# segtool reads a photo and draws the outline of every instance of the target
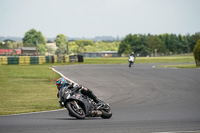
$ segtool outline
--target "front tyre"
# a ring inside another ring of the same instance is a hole
[[[129,61],[129,67],[131,67],[132,63],[133,62]]]
[[[66,107],[70,114],[78,119],[85,119],[85,113],[81,106],[77,105],[76,101],[70,101],[66,103]]]

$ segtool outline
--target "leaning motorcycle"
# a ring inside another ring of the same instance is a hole
[[[112,112],[109,104],[108,103],[104,103],[100,106],[97,107],[95,102],[87,96],[83,95],[78,89],[66,87],[59,91],[59,95],[61,96],[63,103],[63,104],[66,108],[68,111],[70,116],[75,117],[78,119],[85,119],[85,117],[101,117],[105,119],[107,119],[111,118],[112,114]]]

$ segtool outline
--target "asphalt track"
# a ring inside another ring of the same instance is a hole
[[[128,68],[127,64],[121,65],[89,65],[67,66],[58,66],[54,68],[72,80],[80,84],[93,90],[93,91],[98,97],[106,102],[110,103],[113,113],[113,117],[107,120],[99,118],[87,118],[84,120],[77,120],[68,116],[67,110],[62,110],[47,112],[6,116],[0,116],[0,133],[48,133],[61,133],[65,132],[74,133],[143,133],[156,132],[195,133],[200,132],[200,69],[184,69],[162,68],[157,68],[151,67],[157,64],[134,64],[133,68]]]

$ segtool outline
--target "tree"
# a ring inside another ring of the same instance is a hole
[[[136,47],[138,43],[138,39],[137,35],[134,35],[130,34],[126,36],[121,42],[119,46],[118,53],[123,54],[121,53],[128,54],[129,54],[135,50],[134,47],[135,49],[135,45]]]
[[[195,61],[196,61],[196,66],[200,66],[200,40],[198,40],[198,41],[194,48],[193,52]]]
[[[14,40],[10,39],[6,39],[2,42],[16,42]]]
[[[152,51],[153,53],[156,49],[158,53],[164,53],[166,48],[165,47],[164,41],[163,41],[157,36],[149,36],[148,39],[148,43],[149,47]]]
[[[66,43],[67,45],[67,39],[65,35],[61,34],[60,34],[58,35],[57,36],[55,40],[56,44],[56,45],[58,48],[56,51],[57,56],[59,54],[65,54],[67,51],[66,45],[67,47]]]
[[[0,49],[8,49],[9,48],[7,44],[8,43],[2,42],[0,44]]]
[[[77,54],[78,52],[78,45],[73,41],[74,42],[69,42],[69,49],[70,49],[69,53],[72,54]]]
[[[182,36],[180,35],[178,36],[179,40],[179,46],[178,44],[177,49],[178,53],[183,53],[181,52],[186,53],[190,52],[190,49],[188,39],[186,36]]]
[[[47,43],[53,43],[53,41],[49,40],[47,40]]]
[[[119,46],[118,53],[122,54],[122,53],[126,54],[130,54],[132,52],[131,45],[122,40]]]
[[[190,46],[191,52],[194,48],[194,47],[199,39],[200,39],[200,32],[198,32],[196,33],[190,37]]]
[[[22,47],[23,45],[23,43],[22,42],[8,41],[4,41],[6,42],[1,42],[0,45],[0,49],[17,49],[18,47],[18,49]]]
[[[134,52],[139,54],[141,56],[145,56],[150,55],[151,52],[149,51],[151,51],[150,48],[144,45],[140,45],[136,47],[135,48]]]
[[[117,51],[119,47],[119,42],[110,42],[106,41],[108,42],[99,41],[97,42],[95,42],[94,45],[90,46],[92,45],[89,45],[85,47],[86,51],[91,50],[89,52],[104,51]]]
[[[86,51],[85,45],[86,46],[94,46],[94,42],[90,40],[78,40],[76,41],[75,41],[78,46],[77,53],[81,53]]]
[[[90,45],[93,46],[94,44],[94,42],[90,40],[77,40],[75,41],[77,45],[82,46],[86,46]]]
[[[46,39],[45,38],[40,31],[36,31],[35,29],[33,29],[29,30],[29,31],[25,33],[25,35],[23,39],[23,42],[24,46],[30,46],[34,47],[35,45],[35,47],[39,44],[47,45],[46,44]]]
[[[151,50],[148,45],[148,44],[147,40],[148,42],[148,37],[145,35],[143,35],[139,34],[138,36],[137,34],[138,41],[136,45],[135,45],[133,49],[135,50],[133,51],[141,56],[145,56],[150,55],[151,51],[150,53]]]
[[[47,46],[43,44],[38,44],[37,47],[37,49],[40,54],[41,55],[45,55],[47,51]]]
[[[170,45],[171,47],[170,42],[170,35],[166,33],[167,34],[162,34],[158,36],[164,43],[165,47],[164,53],[168,53],[169,55],[170,51],[169,49],[171,49]]]
[[[176,53],[177,51],[177,47],[179,44],[179,42],[177,36],[174,34],[170,34],[169,37],[169,43],[167,48],[168,48],[170,52]]]
[[[119,46],[118,53],[123,54],[121,53],[128,54],[129,54],[134,51],[135,54],[139,54],[143,56],[146,56],[150,54],[150,49],[147,45],[147,36],[145,35],[135,35],[137,34],[133,35],[130,34],[126,36],[121,42]]]
[[[53,48],[51,47],[53,46],[47,46],[47,52],[51,54],[54,54],[55,52]]]

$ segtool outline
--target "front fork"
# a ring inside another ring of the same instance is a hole
[[[77,100],[76,102],[74,99],[73,104],[79,111],[81,109],[79,105],[77,104]]]

